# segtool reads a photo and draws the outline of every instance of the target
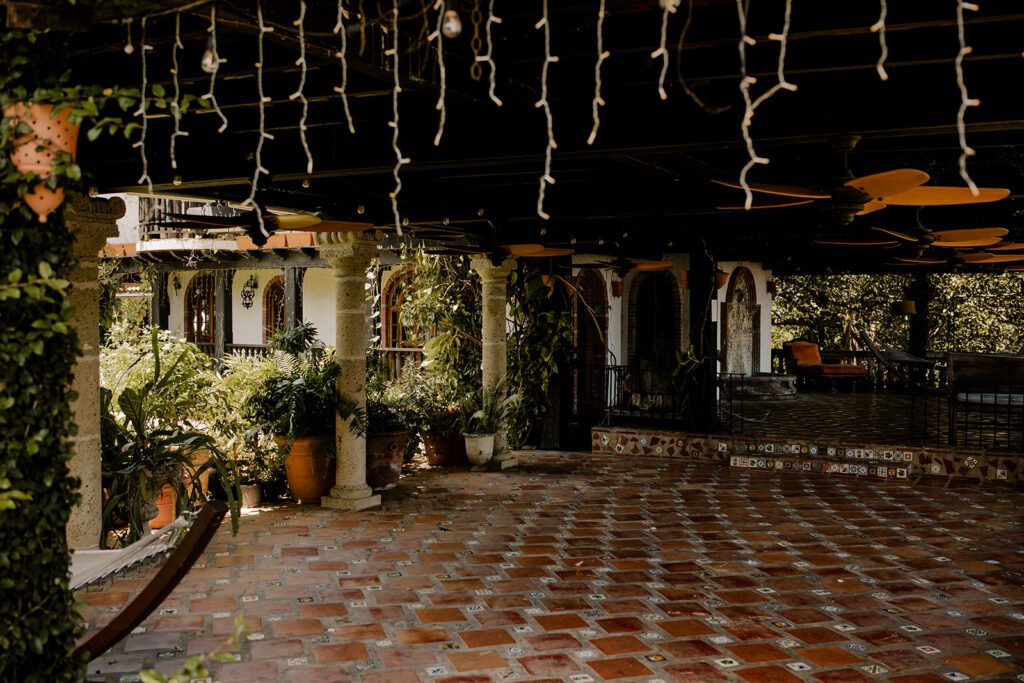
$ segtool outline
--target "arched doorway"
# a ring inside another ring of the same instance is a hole
[[[632,363],[656,368],[668,364],[675,365],[677,352],[680,347],[680,296],[674,275],[669,272],[645,272],[637,274],[630,291],[630,359]]]
[[[215,275],[208,272],[198,274],[192,278],[186,290],[184,312],[184,331],[186,340],[195,344],[211,354],[215,341]]]
[[[760,370],[760,307],[757,302],[756,285],[751,271],[743,266],[733,272],[727,291],[726,301],[723,306],[722,327],[723,372],[750,376]]]
[[[277,276],[272,279],[265,288],[263,300],[263,315],[264,321],[263,340],[265,344],[274,334],[285,329],[287,325],[286,320],[286,297],[284,280],[283,276]]]

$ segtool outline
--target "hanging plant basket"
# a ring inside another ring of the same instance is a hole
[[[52,163],[62,151],[74,158],[76,153],[79,125],[68,120],[73,110],[67,107],[54,116],[54,105],[16,103],[5,108],[3,112],[12,127],[16,128],[25,122],[32,131],[13,139],[12,163],[21,174],[32,173],[44,180],[52,175]],[[37,215],[41,223],[45,223],[49,215],[60,206],[64,199],[63,188],[51,189],[42,182],[23,198]]]

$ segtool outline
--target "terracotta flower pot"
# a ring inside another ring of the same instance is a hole
[[[156,501],[157,516],[150,520],[149,524],[151,529],[159,529],[171,523],[174,519],[176,497],[173,489],[169,484],[165,484],[161,490],[160,494]]]
[[[323,496],[327,494],[334,483],[334,469],[327,466],[326,455],[331,437],[299,437],[294,440],[290,451],[285,460],[285,466],[289,488],[294,499],[301,503],[318,503]]]
[[[14,139],[14,149],[10,158],[20,173],[33,173],[42,178],[48,178],[52,172],[52,162],[60,152],[66,152],[75,158],[79,126],[68,121],[72,109],[65,109],[52,117],[54,105],[16,103],[5,108],[3,112],[6,117],[10,117],[10,126],[17,127],[22,121],[31,126],[33,132]],[[24,200],[37,214],[41,223],[45,223],[49,215],[64,201],[63,189],[52,190],[41,182],[32,192],[25,195]]]
[[[409,439],[409,430],[375,433],[368,433],[366,437],[367,483],[375,491],[388,490],[395,487],[399,480],[405,452]]]
[[[465,441],[458,433],[442,437],[424,434],[422,438],[427,459],[430,465],[448,467],[461,465],[466,463]]]

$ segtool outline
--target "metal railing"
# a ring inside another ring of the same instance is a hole
[[[225,354],[246,357],[262,357],[268,355],[270,351],[267,346],[261,345],[237,344],[225,344]]]
[[[858,382],[858,389],[876,391],[902,391],[920,387],[941,388],[945,386],[946,375],[944,365],[936,359],[919,359],[897,352],[881,352],[884,363],[871,350],[858,350],[854,351],[821,351],[822,363],[847,363],[867,368],[867,378]],[[772,373],[787,374],[785,349],[771,349]]]
[[[1010,383],[973,383],[969,388],[953,387],[944,391],[914,393],[911,403],[910,442],[916,445],[1016,452],[1024,454],[1024,383],[1018,381]]]

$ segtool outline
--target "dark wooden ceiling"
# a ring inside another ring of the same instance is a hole
[[[872,226],[908,228],[917,220],[913,209],[891,208],[840,226],[826,207],[813,206],[750,212],[715,210],[716,203],[742,203],[742,193],[716,187],[711,178],[736,179],[748,156],[739,133],[743,109],[739,86],[737,7],[733,0],[698,0],[682,50],[677,50],[688,2],[669,21],[668,101],[658,98],[660,11],[657,1],[609,0],[604,42],[612,56],[604,63],[602,123],[597,140],[590,146],[598,0],[550,0],[553,53],[560,59],[550,67],[550,95],[558,144],[546,206],[551,221],[537,217],[536,201],[546,142],[544,114],[537,107],[543,53],[540,0],[495,0],[496,14],[504,20],[493,28],[499,108],[487,97],[487,78],[472,80],[472,2],[458,0],[464,34],[446,42],[448,125],[441,145],[436,147],[437,54],[424,38],[435,18],[431,0],[401,0],[401,150],[413,162],[402,169],[401,213],[411,228],[448,223],[476,240],[575,243],[580,250],[648,256],[685,249],[702,238],[717,258],[763,260],[781,271],[884,271],[888,254],[875,249],[816,247],[815,235],[868,235]],[[750,173],[753,181],[828,185],[842,170],[841,157],[829,143],[836,135],[859,134],[863,138],[848,160],[855,175],[913,166],[931,174],[933,183],[959,185],[956,119],[960,98],[953,67],[958,48],[955,1],[890,0],[887,27],[889,80],[882,83],[876,72],[879,37],[868,29],[878,17],[879,4],[864,0],[794,1],[786,71],[797,92],[780,92],[758,110],[752,129],[758,152],[772,161]],[[266,35],[265,76],[267,127],[276,137],[266,144],[259,200],[269,205],[322,213],[325,217],[392,225],[391,72],[387,55],[390,1],[349,0],[349,93],[357,134],[349,134],[335,87],[339,85],[338,37],[332,33],[337,3],[310,0],[306,23],[309,113],[307,133],[316,163],[310,176],[297,132],[301,105],[289,97],[299,83],[297,28],[299,2],[274,2],[264,8],[276,31]],[[1015,0],[982,0],[980,12],[968,13],[967,38],[974,52],[964,61],[968,88],[982,106],[968,110],[968,140],[979,152],[969,163],[978,184],[1012,189],[1011,198],[995,204],[922,210],[920,220],[931,229],[1006,226],[1022,242],[1024,110],[1018,84],[1024,81],[1024,8]],[[248,197],[257,140],[255,3],[218,3],[221,66],[216,94],[231,124],[220,134],[216,115],[186,114],[178,149],[180,185],[167,157],[172,123],[167,116],[151,118],[146,148],[157,192],[235,201]],[[78,72],[105,82],[138,85],[141,53],[124,53],[125,26],[104,24],[71,36]],[[766,37],[782,30],[782,0],[749,0],[749,72],[757,77],[754,95],[774,83],[779,43]],[[81,157],[101,190],[138,190],[139,151],[120,141],[85,145]],[[209,6],[197,6],[182,14],[181,81],[186,92],[201,96],[209,83],[199,64],[206,45]],[[171,88],[169,73],[175,18],[168,14],[147,21],[150,80]],[[697,105],[680,84],[679,73],[706,104],[726,110],[712,114]],[[358,6],[368,15],[361,32]]]

